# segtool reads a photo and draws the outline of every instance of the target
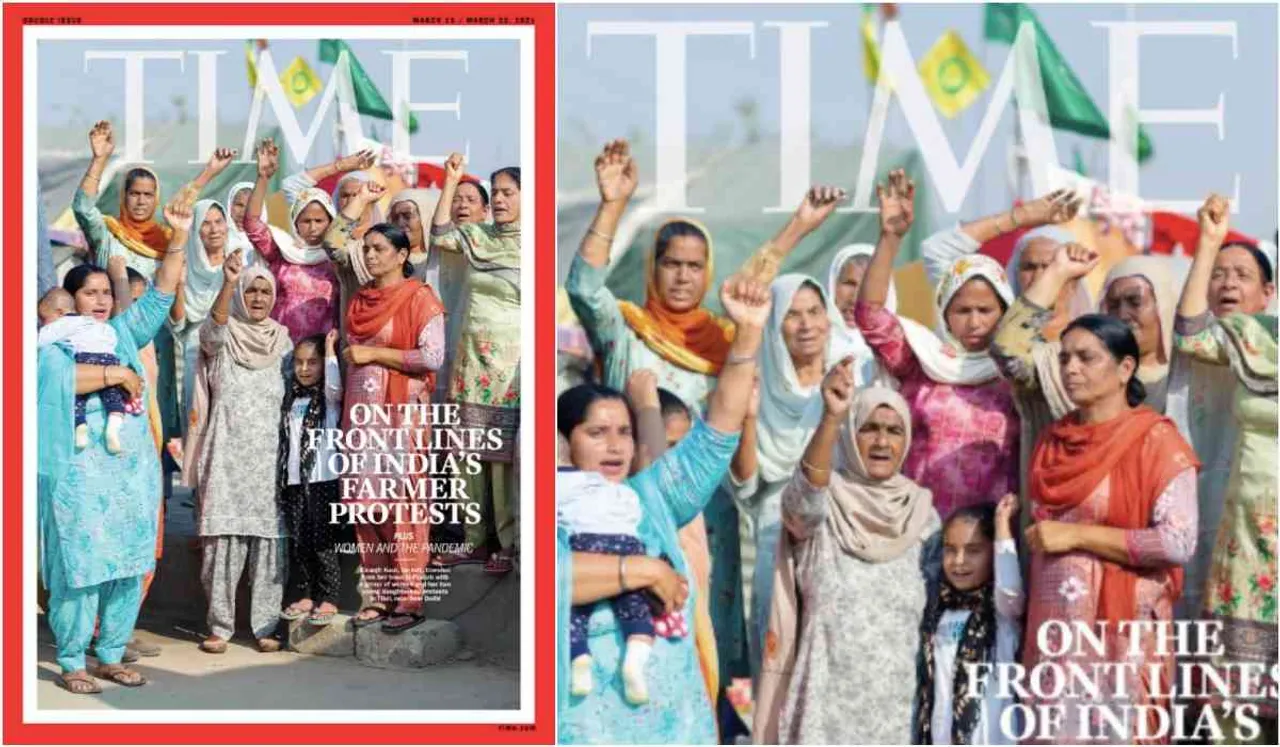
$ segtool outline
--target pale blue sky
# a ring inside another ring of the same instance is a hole
[[[754,98],[762,131],[775,133],[779,119],[778,32],[761,24],[770,20],[822,20],[830,26],[814,31],[812,117],[815,140],[860,146],[870,106],[870,90],[863,73],[859,27],[860,5],[562,5],[558,13],[560,142],[580,146],[635,134],[654,139],[654,41],[647,37],[614,37],[594,42],[592,58],[585,56],[587,20],[747,21],[756,23],[756,57],[751,59],[746,37],[700,37],[687,44],[690,136],[723,136],[736,130],[735,102]],[[1244,231],[1270,239],[1277,227],[1277,17],[1275,5],[1031,5],[1097,105],[1106,113],[1108,98],[1108,36],[1092,22],[1133,19],[1173,21],[1206,20],[1237,22],[1239,57],[1233,60],[1229,38],[1150,38],[1141,44],[1140,105],[1145,108],[1208,108],[1225,96],[1225,140],[1219,141],[1214,127],[1198,125],[1149,125],[1156,155],[1141,169],[1143,198],[1194,199],[1212,190],[1228,193],[1234,172],[1241,176],[1241,212],[1233,221]],[[983,5],[954,5],[899,5],[901,22],[913,55],[919,59],[946,29],[956,29],[993,76],[999,74],[1009,46],[982,41]],[[1002,209],[1010,202],[1006,158],[1013,116],[1007,111],[959,215],[947,215],[937,203],[931,207],[939,223]],[[1055,141],[1063,166],[1071,166],[1073,149],[1078,146],[1092,178],[1106,179],[1106,143],[1058,131]],[[967,152],[986,108],[989,93],[945,127],[954,151]],[[885,146],[910,146],[911,135],[896,103],[890,115]],[[777,174],[761,176],[776,183]]]
[[[381,50],[415,49],[462,50],[469,52],[469,71],[459,62],[412,62],[411,100],[418,102],[452,101],[461,95],[462,115],[460,120],[452,113],[417,113],[422,128],[411,139],[414,154],[438,154],[461,149],[465,138],[470,140],[472,169],[484,173],[519,162],[519,45],[515,40],[451,41],[356,41],[349,41],[356,56],[388,102],[390,98],[391,61]],[[116,60],[94,60],[85,72],[85,49],[227,50],[218,63],[219,121],[245,123],[252,99],[247,80],[243,39],[223,41],[42,41],[39,47],[39,114],[41,126],[88,128],[97,119],[111,119],[118,129],[123,123],[124,63]],[[148,62],[145,71],[145,109],[148,119],[172,121],[178,111],[174,97],[185,97],[188,116],[196,117],[196,59],[189,56],[184,74],[175,61]],[[318,61],[316,41],[270,41],[269,48],[280,71],[301,54],[324,81],[328,81],[333,66]],[[322,127],[313,151],[319,159],[332,156],[331,113]],[[384,142],[390,143],[390,122],[362,117],[366,136],[375,128]],[[320,96],[297,112],[304,133],[315,115]],[[275,119],[268,106],[261,128],[273,127]],[[240,148],[241,141],[224,145]]]

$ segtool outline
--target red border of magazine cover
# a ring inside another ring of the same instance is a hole
[[[22,47],[24,20],[33,17],[83,25],[396,25],[414,28],[414,19],[429,16],[432,24],[485,25],[528,19],[534,27],[536,185],[536,247],[555,246],[555,9],[553,4],[265,4],[183,4],[6,4],[4,11],[4,192],[5,210],[3,270],[3,442],[3,564],[4,742],[36,744],[267,744],[365,744],[468,743],[554,743],[555,677],[554,592],[554,542],[536,542],[536,572],[533,617],[533,724],[307,723],[201,723],[196,730],[190,724],[96,723],[36,724],[23,721],[23,688],[32,673],[23,668],[23,626],[35,623],[30,610],[23,608],[23,582],[34,572],[35,548],[23,547],[23,403],[35,393],[23,391],[23,284],[22,176],[24,159],[34,155],[23,152],[23,84]],[[535,274],[535,365],[539,371],[534,396],[547,408],[554,398],[554,262],[533,263],[530,251],[528,263]],[[548,536],[554,521],[554,438],[534,438],[535,496],[526,496],[538,534]],[[526,427],[535,433],[552,429],[553,417],[546,415]]]

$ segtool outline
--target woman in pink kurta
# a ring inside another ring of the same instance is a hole
[[[336,214],[328,194],[316,188],[304,189],[299,193],[290,210],[292,236],[270,227],[261,219],[268,183],[278,168],[279,150],[269,138],[258,147],[258,176],[244,217],[243,228],[257,252],[268,264],[277,281],[278,295],[272,318],[284,325],[295,343],[306,337],[325,334],[337,325],[340,288],[336,272],[323,245],[324,237]]]
[[[855,310],[855,322],[883,368],[900,382],[900,393],[908,403],[912,414],[913,444],[902,466],[903,474],[932,491],[935,508],[943,518],[959,507],[996,502],[1005,494],[1017,490],[1020,426],[1010,387],[1001,377],[987,350],[999,319],[1013,298],[1001,266],[986,256],[978,255],[957,258],[937,285],[934,296],[937,327],[932,331],[885,308],[895,255],[913,217],[914,187],[900,170],[891,173],[887,187],[880,188],[881,236],[863,280]]]
[[[1124,322],[1092,313],[1076,319],[1063,330],[1060,363],[1063,381],[1076,410],[1043,431],[1030,462],[1029,481],[1033,523],[1026,535],[1031,555],[1029,582],[1030,595],[1023,652],[1032,698],[1025,706],[1062,708],[1061,724],[1037,723],[1031,730],[1033,741],[1045,743],[1168,743],[1153,711],[1168,708],[1167,693],[1173,682],[1173,643],[1159,644],[1153,623],[1170,623],[1183,586],[1183,565],[1191,558],[1197,536],[1197,457],[1171,421],[1142,404],[1146,390],[1135,375],[1140,352],[1135,338]],[[1080,686],[1057,697],[1035,697],[1035,693],[1052,693],[1055,677],[1073,663],[1088,672],[1112,670],[1113,674],[1089,678],[1102,692],[1096,701]],[[1102,712],[1129,719],[1118,729],[1102,717]],[[1101,652],[1080,631],[1080,626],[1102,639]],[[1140,713],[1130,706],[1155,706]]]
[[[355,503],[349,509],[369,509],[376,503],[392,512],[388,521],[355,523],[367,603],[353,623],[359,628],[383,620],[382,630],[397,633],[422,623],[423,580],[429,556],[429,507],[432,498],[442,494],[434,489],[434,480],[456,478],[456,474],[435,474],[410,465],[376,464],[373,457],[390,457],[393,461],[413,456],[428,456],[429,426],[426,407],[406,411],[401,405],[429,405],[437,371],[443,363],[445,344],[444,308],[430,287],[410,277],[409,240],[397,227],[382,222],[368,229],[364,236],[364,264],[372,278],[350,301],[347,319],[348,342],[344,355],[348,368],[342,429],[350,438],[399,433],[410,438],[406,443],[385,446],[349,440],[345,452],[352,461],[364,457],[366,464],[342,477],[342,500]]]

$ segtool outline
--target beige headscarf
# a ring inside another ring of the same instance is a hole
[[[1152,289],[1161,326],[1162,362],[1159,366],[1140,367],[1137,374],[1144,384],[1161,381],[1166,378],[1173,351],[1172,345],[1174,321],[1181,286],[1176,280],[1170,257],[1135,255],[1122,260],[1112,267],[1103,283],[1099,301],[1100,308],[1104,307],[1108,290],[1112,283],[1123,278],[1138,276],[1146,280]]]
[[[435,209],[440,194],[434,190],[413,188],[402,190],[394,195],[388,204],[388,216],[400,202],[412,202],[417,209],[422,230],[422,243],[415,252],[412,246],[409,260],[414,268],[414,276],[431,286],[438,294],[440,281],[440,265],[439,252],[429,252],[430,232]]]
[[[900,467],[911,446],[911,413],[905,400],[894,390],[877,386],[860,391],[840,436],[837,465],[829,487],[831,501],[825,521],[841,550],[868,563],[885,562],[896,558],[920,540],[934,513],[931,492],[900,473]],[[790,527],[780,533],[774,571],[774,591],[753,720],[753,732],[755,744],[778,744],[781,709],[788,690],[797,651],[800,603],[796,580],[796,561]],[[878,481],[869,477],[855,440],[857,431],[881,405],[889,407],[901,417],[906,433],[900,461],[892,477]]]
[[[241,270],[227,323],[227,351],[235,363],[246,368],[257,370],[280,365],[284,355],[293,347],[287,328],[269,317],[257,322],[250,319],[244,299],[245,292],[256,279],[265,279],[271,287],[273,306],[277,296],[275,279],[271,272],[261,265],[254,265]],[[183,482],[194,490],[200,485],[198,471],[211,402],[210,378],[213,361],[206,353],[202,344],[197,360],[189,426],[184,447]],[[211,318],[204,323],[211,324],[217,323]]]

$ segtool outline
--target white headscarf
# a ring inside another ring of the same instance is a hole
[[[223,284],[223,271],[221,263],[212,266],[199,231],[209,210],[215,207],[222,211],[228,226],[226,245],[222,256],[228,257],[238,249],[242,251],[244,266],[249,267],[255,263],[256,255],[246,234],[236,229],[229,213],[217,200],[206,199],[196,202],[193,208],[193,223],[186,242],[186,278],[184,290],[184,313],[187,325],[199,325],[208,317],[211,307]]]
[[[242,191],[247,191],[251,193],[255,186],[255,182],[243,181],[234,184],[229,190],[225,204],[227,211],[227,219],[229,236],[234,236],[238,245],[246,245],[252,247],[247,235],[240,227],[235,224],[231,217],[230,212],[231,207],[234,203],[236,195]],[[278,246],[283,246],[291,240],[290,235],[275,226],[268,223],[266,201],[264,200],[262,209],[259,217],[262,222],[267,224],[270,231]]]
[[[1018,272],[1021,255],[1027,246],[1033,241],[1039,239],[1048,239],[1059,245],[1075,242],[1077,237],[1068,230],[1057,225],[1048,225],[1035,228],[1025,233],[1019,238],[1005,267],[1010,287],[1015,296],[1021,296],[1027,289],[1021,287]],[[1070,321],[1086,313],[1092,313],[1096,306],[1083,279],[1075,282],[1075,290],[1068,302],[1067,317]]]
[[[786,274],[775,279],[771,285],[772,304],[762,343],[760,380],[761,386],[757,434],[757,450],[760,478],[767,483],[781,481],[792,474],[821,418],[823,407],[820,384],[804,388],[798,381],[794,365],[782,334],[782,324],[798,291],[804,286],[811,286],[821,298],[825,296],[816,280],[800,274]],[[824,370],[831,357],[828,352]]]
[[[297,232],[296,222],[301,212],[312,203],[317,203],[325,210],[331,221],[337,217],[330,196],[322,190],[313,187],[302,190],[290,209],[290,229],[291,235],[288,240],[281,241],[281,234],[275,234],[277,244],[285,260],[291,264],[302,265],[315,265],[329,261],[328,255],[324,248],[323,241],[314,245],[306,245]]]
[[[373,177],[367,171],[355,171],[347,173],[339,179],[335,186],[331,196],[334,209],[338,210],[342,188],[345,183],[351,181],[357,181],[363,183],[374,182]],[[375,203],[371,206],[370,225],[374,225],[383,221],[383,216],[380,207]]]
[[[998,377],[999,373],[994,362],[986,350],[973,352],[968,351],[951,334],[946,322],[945,310],[958,290],[970,280],[980,277],[990,283],[1007,308],[1014,298],[1003,269],[996,261],[984,255],[976,254],[956,259],[938,284],[934,293],[935,329],[932,331],[908,318],[899,317],[906,339],[926,374],[935,382],[961,386],[981,385]]]
[[[829,266],[826,290],[826,302],[831,323],[830,361],[834,362],[849,356],[854,356],[855,386],[860,387],[875,383],[896,388],[898,383],[877,363],[874,353],[866,343],[859,329],[848,325],[836,305],[835,297],[840,278],[846,265],[856,257],[872,257],[876,248],[870,244],[850,244],[838,250]],[[884,309],[896,313],[896,286],[891,278]]]

